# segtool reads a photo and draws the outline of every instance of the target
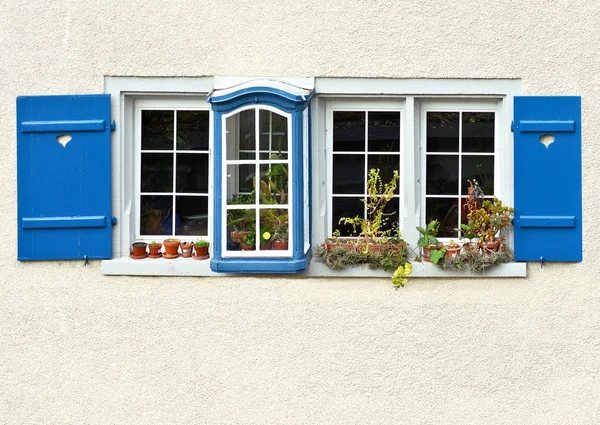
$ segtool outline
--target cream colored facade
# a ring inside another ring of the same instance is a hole
[[[4,255],[0,257],[0,422],[9,424],[154,423],[296,423],[585,424],[600,423],[600,283],[594,258],[600,220],[597,182],[600,90],[600,3],[593,1],[385,1],[277,2],[237,1],[46,1],[0,0],[0,149],[4,179],[2,204]],[[575,264],[527,264],[527,278],[489,279],[412,279],[406,287],[396,292],[385,278],[201,277],[135,277],[103,275],[99,262],[17,262],[15,97],[22,95],[104,92],[106,76],[211,76],[215,75],[308,77],[520,79],[524,95],[581,95],[583,104],[583,184],[584,262]]]

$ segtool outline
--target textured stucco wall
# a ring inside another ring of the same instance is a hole
[[[41,423],[457,423],[589,424],[600,422],[600,285],[594,257],[600,217],[597,185],[600,97],[600,3],[591,0],[471,1],[262,1],[48,1],[0,0],[0,169],[3,174],[0,235],[5,242],[0,262],[0,423]],[[451,280],[413,279],[406,288],[395,292],[384,279],[202,278],[142,278],[102,276],[98,262],[83,268],[80,262],[20,263],[16,261],[16,189],[15,96],[24,94],[103,93],[105,75],[142,76],[258,75],[417,78],[521,78],[524,94],[571,94],[583,96],[584,232],[584,263],[529,265],[528,279]]]

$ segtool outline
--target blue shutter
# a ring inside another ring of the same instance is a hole
[[[582,261],[582,221],[581,110],[581,97],[514,97],[514,175],[515,197],[515,258],[520,261]],[[546,146],[542,141],[546,135],[553,137],[554,141]]]
[[[110,259],[112,254],[110,140],[110,95],[73,95],[69,96],[30,96],[17,98],[18,256],[18,260]]]

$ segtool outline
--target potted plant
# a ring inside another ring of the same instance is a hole
[[[439,227],[439,223],[436,219],[429,222],[425,228],[418,226],[416,228],[421,235],[417,243],[417,246],[422,248],[424,261],[432,262],[430,255],[434,250],[434,263],[437,263],[442,256],[443,258],[443,252],[439,258],[439,256],[442,250],[445,252],[444,246],[436,238]]]
[[[136,242],[132,244],[132,252],[131,257],[135,259],[139,259],[146,258],[146,251],[147,243],[145,242]]]
[[[230,231],[231,240],[236,243],[241,243],[244,238],[247,237],[250,231],[250,226],[254,221],[255,210],[251,208],[252,209],[229,209],[227,213],[227,226]],[[244,195],[236,194],[228,201],[228,205],[246,205],[254,203],[254,195]]]
[[[182,242],[181,245],[182,257],[186,258],[190,258],[192,255],[192,249],[194,245],[192,242]]]
[[[280,215],[277,219],[278,223],[274,226],[273,231],[273,239],[272,243],[273,249],[278,250],[286,250],[289,248],[288,243],[289,234],[288,217],[287,212],[286,214]]]
[[[209,254],[209,249],[210,243],[207,241],[203,240],[199,240],[194,244],[195,254],[196,254],[194,258],[195,259],[204,259],[208,258]]]
[[[481,247],[484,253],[494,251],[498,251],[504,238],[499,235],[500,230],[511,223],[514,213],[514,209],[503,205],[501,200],[494,198],[491,200],[484,200],[480,208],[469,213],[468,217],[475,235],[478,237]]]
[[[160,251],[162,247],[162,244],[154,241],[152,241],[148,246],[150,252],[149,257],[150,258],[161,258],[162,256],[161,252]]]
[[[166,258],[175,258],[179,256],[178,252],[180,244],[180,240],[178,239],[172,238],[168,238],[163,241],[163,244],[166,252],[162,255]]]
[[[453,230],[462,232],[461,233],[460,239],[468,239],[469,241],[463,243],[462,248],[463,251],[471,252],[475,252],[479,250],[478,244],[471,241],[476,238],[476,234],[472,228],[473,227],[471,223],[467,224],[460,224],[460,228],[456,228]]]
[[[271,248],[272,243],[271,238],[271,233],[266,230],[266,227],[261,227],[260,236],[260,250],[270,250]]]
[[[461,246],[453,240],[450,240],[449,245],[448,243],[445,247],[445,252],[446,258],[451,259],[455,258],[457,254],[461,251]]]

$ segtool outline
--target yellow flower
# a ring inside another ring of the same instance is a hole
[[[264,232],[263,235],[263,239],[268,240],[271,238],[271,234],[268,232]]]

